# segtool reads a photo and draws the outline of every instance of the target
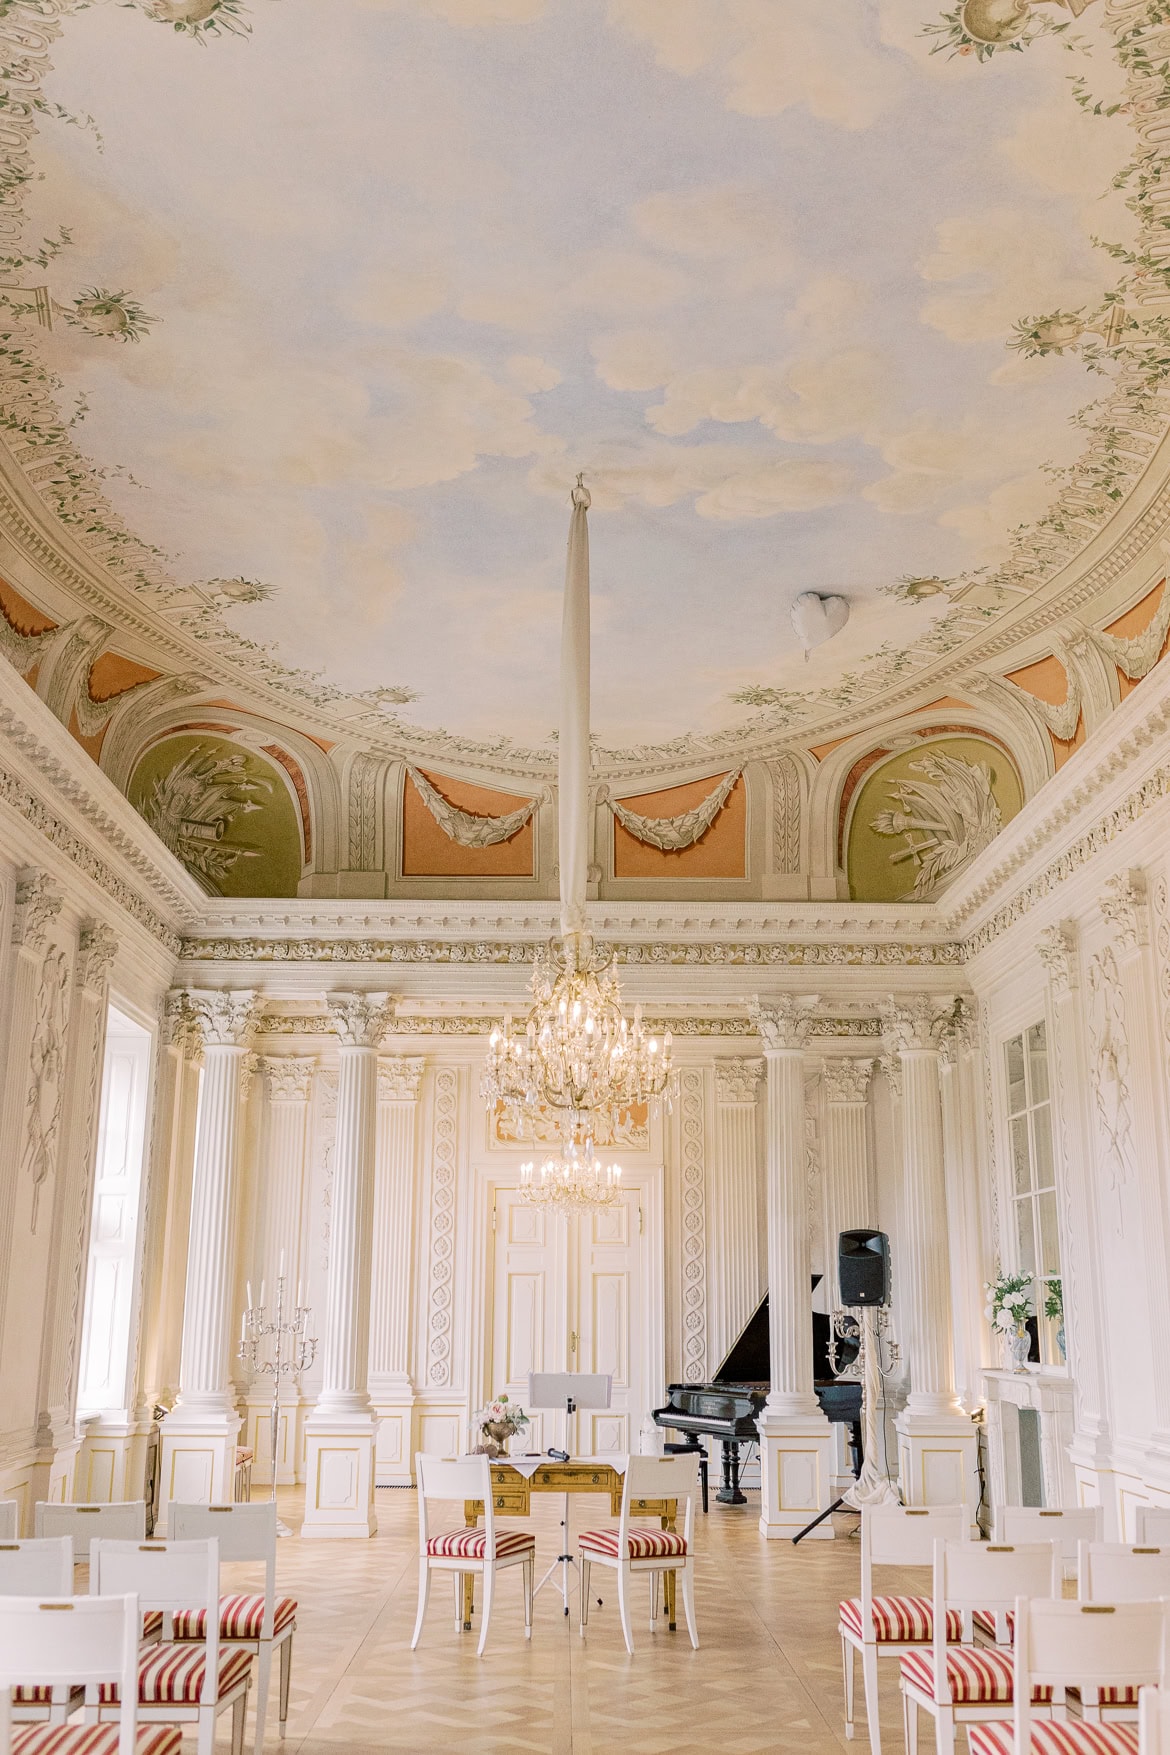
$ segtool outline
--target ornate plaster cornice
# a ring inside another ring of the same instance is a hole
[[[246,937],[186,938],[180,948],[181,959],[190,962],[295,963],[388,963],[404,965],[525,965],[531,962],[536,941],[474,939],[307,938],[285,939]],[[836,967],[953,967],[962,961],[962,946],[956,943],[762,942],[758,940],[714,941],[703,943],[605,942],[601,948],[612,952],[617,963],[626,967]]]

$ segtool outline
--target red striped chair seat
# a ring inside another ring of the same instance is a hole
[[[930,1643],[933,1638],[933,1606],[930,1598],[913,1596],[873,1596],[872,1601],[874,1633],[877,1643],[917,1644]],[[860,1597],[839,1603],[839,1624],[841,1631],[859,1640],[864,1639]],[[962,1636],[962,1616],[958,1610],[947,1610],[946,1636],[948,1643],[958,1643]]]
[[[117,1722],[97,1725],[35,1725],[13,1731],[10,1755],[117,1755],[119,1728]],[[181,1732],[178,1726],[151,1724],[137,1727],[136,1755],[179,1755],[181,1748]]]
[[[1097,1704],[1104,1706],[1123,1706],[1137,1708],[1139,1689],[1133,1686],[1103,1687],[1097,1690]],[[1071,1687],[1068,1691],[1070,1697],[1079,1698],[1080,1690]]]
[[[952,1705],[1011,1704],[1014,1697],[1013,1655],[1005,1648],[964,1646],[949,1647],[946,1656],[946,1682]],[[910,1652],[901,1662],[902,1678],[930,1697],[934,1698],[934,1655],[932,1646]],[[1035,1704],[1049,1704],[1052,1699],[1052,1690],[1049,1686],[1034,1689],[1032,1699]]]
[[[629,1556],[632,1561],[685,1556],[687,1551],[685,1538],[677,1532],[651,1529],[633,1528],[628,1530]],[[583,1532],[579,1539],[581,1549],[587,1552],[616,1558],[619,1554],[619,1531],[616,1527]]]
[[[12,1692],[13,1703],[18,1705],[23,1704],[50,1705],[52,1700],[52,1686],[47,1684],[17,1686]],[[70,1697],[76,1697],[79,1702],[83,1698],[84,1690],[80,1688],[71,1688],[66,1691]]]
[[[145,1647],[139,1655],[139,1705],[199,1705],[202,1700],[206,1670],[206,1647],[194,1644],[166,1643]],[[221,1697],[246,1676],[252,1663],[252,1653],[239,1647],[219,1651],[218,1693]],[[110,1682],[99,1685],[99,1702],[104,1705],[118,1704],[121,1700],[119,1684]]]
[[[1138,1727],[1131,1725],[1088,1724],[1073,1720],[1037,1720],[1031,1726],[1031,1755],[1138,1755]],[[1013,1755],[1013,1726],[1009,1721],[996,1721],[967,1727],[971,1755]]]
[[[261,1593],[256,1595],[229,1595],[220,1598],[220,1639],[224,1641],[255,1641],[260,1638],[265,1608],[265,1595]],[[206,1625],[205,1610],[176,1611],[173,1619],[174,1639],[183,1641],[205,1639]],[[295,1621],[298,1600],[285,1597],[277,1600],[274,1610],[273,1637]]]
[[[972,1619],[973,1629],[994,1642],[997,1636],[996,1629],[996,1615],[992,1612],[978,1609],[973,1612]],[[1007,1610],[1005,1614],[1008,1643],[1014,1645],[1015,1619],[1014,1611]]]
[[[164,1624],[164,1613],[160,1610],[153,1610],[143,1613],[143,1640],[156,1640],[161,1637]]]
[[[428,1538],[427,1551],[429,1556],[447,1558],[485,1559],[487,1540],[485,1529],[480,1528],[464,1528]],[[530,1550],[534,1552],[535,1544],[533,1535],[525,1531],[496,1529],[496,1554],[498,1558]]]

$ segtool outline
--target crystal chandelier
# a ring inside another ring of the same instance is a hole
[[[539,1166],[530,1161],[520,1166],[520,1199],[526,1203],[559,1207],[563,1210],[585,1207],[600,1208],[615,1205],[620,1198],[622,1170],[618,1164],[602,1165],[601,1159],[595,1155],[593,1140],[587,1137],[579,1143],[570,1139],[557,1154],[547,1156]]]
[[[671,1070],[671,1033],[665,1030],[661,1040],[645,1031],[639,1006],[630,1024],[624,1015],[613,957],[597,950],[589,933],[585,908],[589,810],[589,573],[587,513],[591,499],[579,476],[572,497],[561,648],[561,718],[558,759],[561,937],[536,956],[532,980],[533,1004],[521,1032],[514,1030],[511,1015],[491,1035],[481,1093],[491,1108],[504,1113],[519,1136],[537,1139],[552,1118],[563,1136],[559,1154],[521,1167],[524,1199],[567,1207],[610,1205],[620,1197],[620,1167],[600,1165],[594,1146],[614,1139],[621,1115],[635,1105],[653,1103],[668,1093]]]

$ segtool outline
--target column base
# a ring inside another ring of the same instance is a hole
[[[980,1497],[978,1466],[978,1431],[971,1419],[963,1413],[927,1414],[904,1410],[897,1418],[900,1485],[905,1505],[962,1505],[968,1507],[974,1525]]]
[[[761,1497],[760,1534],[769,1539],[792,1539],[833,1502],[834,1433],[829,1421],[819,1412],[805,1414],[763,1415],[759,1422],[761,1470]],[[835,1533],[829,1519],[812,1532],[810,1539],[832,1539]]]
[[[232,1502],[235,1470],[235,1454],[241,1427],[240,1417],[233,1411],[185,1409],[178,1405],[161,1425],[159,1508],[155,1534],[166,1537],[169,1502],[200,1504]]]
[[[311,1414],[305,1424],[306,1454],[306,1503],[301,1535],[307,1538],[369,1538],[377,1532],[374,1508],[374,1461],[376,1426],[373,1416],[359,1414],[331,1416]]]

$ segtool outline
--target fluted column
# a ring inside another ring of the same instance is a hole
[[[137,1402],[145,1418],[156,1402],[173,1400],[177,1393],[178,1349],[182,1328],[182,1303],[189,1222],[198,1064],[202,1056],[202,1039],[183,992],[176,989],[166,994],[160,1013],[156,1047],[144,1247],[142,1341],[140,1349]]]
[[[369,1310],[377,1089],[377,1047],[389,1024],[391,1009],[385,995],[351,994],[327,996],[338,1044],[337,1127],[332,1188],[330,1244],[325,1306],[321,1322],[321,1384],[317,1402],[306,1423],[307,1453],[305,1536],[365,1536],[377,1531],[373,1510],[375,1422],[368,1392]]]
[[[792,1536],[829,1504],[832,1460],[832,1433],[814,1393],[812,1314],[805,1127],[804,1047],[815,999],[786,997],[767,1002],[753,1001],[752,1012],[763,1043],[766,1065],[765,1157],[771,1386],[759,1424],[762,1458],[761,1532],[770,1537]],[[832,1526],[827,1520],[815,1533],[831,1538]]]
[[[370,1329],[370,1392],[377,1414],[376,1480],[378,1485],[406,1485],[412,1480],[411,1430],[413,1387],[409,1373],[410,1347],[410,1310],[416,1122],[424,1061],[417,1058],[387,1057],[377,1062],[377,1117],[373,1219],[373,1264]]]
[[[893,1266],[905,1285],[901,1301],[909,1358],[910,1396],[898,1423],[903,1496],[907,1503],[978,1503],[974,1429],[959,1405],[955,1384],[947,1209],[941,1102],[940,1034],[954,1010],[954,1001],[917,996],[901,1001],[890,999],[885,1009],[885,1022],[902,1070],[901,1120],[903,1165],[901,1251]]]
[[[307,1274],[307,1240],[302,1236],[310,1108],[316,1057],[282,1056],[262,1059],[258,1069],[263,1075],[266,1099],[256,1231],[250,1265],[253,1288],[264,1283],[273,1289],[284,1260],[286,1317]],[[258,1377],[248,1392],[248,1442],[255,1454],[254,1479],[259,1485],[271,1482],[271,1382]],[[286,1378],[281,1387],[281,1415],[276,1462],[278,1483],[294,1482],[300,1450],[301,1389],[296,1378]]]
[[[708,1278],[709,1338],[710,1359],[716,1362],[724,1358],[763,1296],[763,1253],[760,1247],[760,1179],[757,1122],[757,1096],[763,1064],[760,1060],[735,1058],[715,1061],[717,1109],[717,1173],[711,1180],[711,1272]]]
[[[179,1378],[179,1397],[163,1428],[163,1500],[214,1501],[230,1499],[235,1445],[240,1423],[233,1401],[229,1354],[234,1329],[230,1305],[233,1287],[234,1219],[245,1062],[259,1004],[254,992],[194,990],[188,994],[189,1009],[203,1039],[203,1069],[197,1116]]]
[[[841,1306],[836,1242],[841,1231],[868,1227],[872,1224],[873,1199],[868,1127],[868,1096],[873,1064],[870,1058],[834,1057],[823,1060],[823,1072],[826,1107],[824,1159],[825,1165],[827,1219],[825,1244],[826,1278],[828,1284],[827,1309],[833,1310]]]

